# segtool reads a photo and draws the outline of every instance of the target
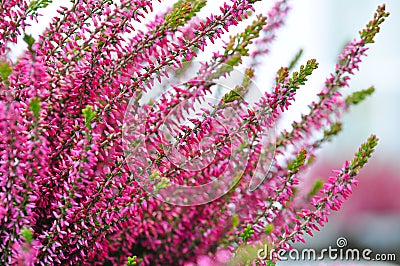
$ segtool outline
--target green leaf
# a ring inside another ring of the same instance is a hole
[[[35,118],[37,122],[39,118],[39,114],[41,107],[40,98],[36,97],[35,97],[30,101],[30,105],[29,109],[32,111],[34,118],[35,116]]]
[[[285,79],[289,76],[289,68],[283,67],[281,67],[277,72],[276,80],[276,84],[283,83],[284,83]]]
[[[271,261],[266,261],[266,265],[269,266],[275,266],[276,264]]]
[[[165,177],[161,177],[160,181],[156,184],[155,188],[155,192],[158,192],[162,189],[169,187],[171,185],[171,181],[167,178]]]
[[[231,71],[232,71],[234,66],[236,66],[240,64],[242,60],[241,58],[241,54],[237,52],[233,54],[225,63],[225,64],[230,67],[228,67],[226,72]]]
[[[332,136],[336,136],[338,133],[342,131],[342,124],[340,122],[336,122],[331,125],[329,129],[325,130],[324,131],[324,139],[325,141],[329,141]]]
[[[26,34],[26,32],[23,38],[24,42],[28,45],[28,50],[32,52],[33,51],[32,47],[35,42],[35,39],[31,36],[33,35]]]
[[[240,219],[238,215],[236,213],[232,218],[231,220],[232,224],[233,227],[237,227],[239,225]]]
[[[368,96],[372,95],[375,91],[375,89],[372,85],[371,87],[365,90],[357,91],[353,93],[346,98],[346,106],[355,105],[356,105],[365,100],[367,96]]]
[[[170,26],[173,30],[175,30],[179,27],[185,25],[187,21],[188,21],[193,17],[206,5],[206,1],[204,0],[187,0],[185,1],[181,0],[174,4],[172,11],[167,14],[166,13],[165,20],[166,24]]]
[[[264,230],[267,235],[271,234],[274,229],[274,225],[273,224],[269,224],[265,226]]]
[[[319,180],[316,180],[312,188],[308,194],[308,197],[311,197],[315,195],[323,188],[323,184],[324,184],[322,180],[318,179]]]
[[[300,169],[300,167],[304,165],[306,157],[307,157],[307,151],[304,149],[303,148],[297,156],[296,159],[292,161],[292,162],[288,164],[288,170],[294,173],[297,173]]]
[[[243,243],[247,243],[245,242],[254,234],[254,230],[251,224],[248,224],[246,228],[244,228],[243,232],[239,235],[242,237]]]
[[[85,122],[85,126],[89,129],[91,129],[91,123],[94,118],[95,118],[97,112],[93,111],[93,107],[89,105],[87,105],[85,109],[82,110],[83,116],[84,114]]]
[[[37,10],[43,8],[45,8],[54,1],[50,0],[32,0],[30,3],[28,8],[28,12],[33,12],[31,13],[37,14]]]
[[[350,163],[350,168],[352,168],[353,174],[355,174],[366,164],[368,160],[371,156],[375,149],[378,143],[378,139],[375,135],[371,135],[366,142],[362,144],[352,161]]]
[[[23,228],[21,231],[21,235],[25,240],[27,243],[31,244],[33,239],[33,234],[32,230],[27,228]]]
[[[291,70],[294,68],[300,59],[303,53],[303,49],[300,49],[299,51],[292,60],[289,65],[288,69]]]
[[[153,171],[149,177],[150,182],[151,181],[158,180],[160,177],[160,172],[158,171]]]
[[[8,82],[8,77],[12,72],[12,67],[5,61],[1,61],[0,64],[0,74],[3,81]]]
[[[129,266],[138,265],[139,262],[136,256],[132,256],[134,257],[128,257],[128,261],[125,266]]]
[[[229,103],[242,98],[240,94],[238,94],[235,90],[231,90],[231,91],[225,94],[222,100],[225,103]]]

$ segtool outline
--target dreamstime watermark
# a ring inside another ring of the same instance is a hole
[[[271,248],[267,245],[257,251],[257,259],[264,261],[271,258],[275,258],[276,260],[283,261],[291,260],[294,261],[315,261],[330,260],[334,261],[338,260],[345,261],[396,261],[396,254],[392,253],[382,254],[384,253],[375,253],[369,248],[364,249],[350,248],[346,248],[348,244],[347,239],[343,237],[339,237],[336,242],[336,247],[330,246],[319,251],[312,249],[304,249],[300,251],[294,248],[290,250],[282,250],[284,249],[276,250]]]

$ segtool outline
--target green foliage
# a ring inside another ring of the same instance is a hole
[[[223,99],[221,100],[225,103],[229,103],[242,98],[240,94],[235,90],[232,90],[230,91],[224,95]]]
[[[366,142],[362,144],[352,161],[351,161],[349,166],[350,168],[350,176],[356,176],[359,171],[367,162],[369,158],[370,158],[376,147],[378,143],[378,139],[375,135],[371,135]]]
[[[311,197],[317,194],[323,187],[324,182],[322,180],[318,179],[314,182],[314,184],[312,188],[308,194],[308,197]]]
[[[239,225],[240,221],[240,219],[238,215],[236,213],[234,216],[233,215],[231,219],[232,225],[233,227],[237,227]]]
[[[41,107],[41,102],[39,98],[35,97],[30,101],[30,105],[29,109],[32,111],[34,118],[35,116],[36,121],[40,120],[39,119],[39,114]]]
[[[374,43],[374,38],[376,34],[380,31],[380,26],[390,14],[390,13],[385,11],[386,5],[381,5],[383,6],[378,6],[376,13],[374,15],[374,19],[367,24],[365,29],[361,30],[360,32],[360,36],[364,41],[366,44],[370,43]]]
[[[288,170],[295,174],[296,173],[300,170],[300,167],[304,165],[307,155],[307,151],[304,149],[303,148],[297,156],[295,160],[288,164]]]
[[[315,59],[310,59],[312,60],[308,60],[305,66],[303,65],[301,65],[300,70],[299,72],[294,72],[289,82],[292,85],[289,87],[297,88],[301,85],[304,85],[307,80],[307,77],[312,74],[313,70],[317,69],[318,68],[318,64]]]
[[[254,70],[250,68],[249,68],[245,70],[245,76],[243,79],[242,84],[237,86],[232,90],[227,93],[223,96],[222,101],[224,103],[229,103],[234,101],[237,100],[243,99],[248,90],[248,88],[252,82],[252,78],[254,77]]]
[[[289,75],[289,69],[287,68],[283,68],[279,69],[277,75],[276,80],[277,84],[284,84],[283,88],[286,88],[285,96],[289,96],[292,92],[294,92],[299,89],[301,85],[304,85],[307,80],[307,77],[312,74],[313,70],[317,69],[318,68],[318,64],[315,59],[311,59],[307,61],[306,65],[301,65],[299,72],[293,72],[292,76],[287,83],[285,81]],[[277,102],[276,105],[281,105],[283,102],[287,100],[285,97],[281,97]]]
[[[289,68],[285,67],[281,67],[277,72],[276,81],[277,86],[279,84],[283,84],[285,81],[287,77],[288,79],[289,75]]]
[[[271,234],[274,229],[274,225],[273,224],[269,224],[265,226],[264,231],[267,235]]]
[[[231,36],[229,41],[226,45],[223,57],[218,59],[225,63],[210,75],[210,80],[218,78],[232,71],[234,67],[239,65],[242,61],[242,56],[249,56],[249,50],[248,45],[252,44],[252,40],[258,37],[261,31],[266,24],[266,17],[259,15],[256,19],[252,24],[246,27],[244,31],[234,36]],[[249,74],[251,74],[251,79],[254,75],[254,70]]]
[[[259,14],[254,22],[250,25],[246,27],[244,31],[230,38],[230,40],[227,45],[224,54],[226,56],[231,55],[235,53],[239,54],[239,62],[237,58],[232,58],[225,63],[232,66],[236,66],[240,61],[240,56],[249,56],[249,52],[248,45],[252,44],[252,40],[259,37],[260,32],[266,24],[267,18]],[[232,63],[231,60],[235,60]]]
[[[157,183],[156,184],[155,188],[155,192],[157,192],[161,190],[162,189],[169,187],[171,185],[171,181],[167,178],[165,177],[161,177],[159,182]]]
[[[254,79],[255,73],[254,69],[250,68],[247,68],[245,71],[245,77],[242,83],[243,88],[244,87],[248,87],[252,82],[253,77]]]
[[[303,49],[300,49],[299,51],[292,60],[289,65],[288,69],[291,70],[295,67],[302,56],[303,52]]]
[[[330,139],[330,137],[337,135],[338,133],[342,131],[342,124],[339,122],[337,122],[330,125],[329,129],[325,130],[324,131],[324,141],[326,141]]]
[[[158,171],[153,171],[149,176],[149,178],[148,179],[155,184],[155,188],[154,191],[156,192],[160,191],[160,190],[168,187],[171,185],[171,181],[167,178],[160,175],[161,173]]]
[[[172,11],[166,15],[165,19],[167,26],[168,24],[171,28],[171,29],[175,30],[179,27],[185,25],[187,21],[188,21],[193,17],[206,5],[206,0],[193,0],[185,1],[181,0],[174,4]]]
[[[87,105],[82,111],[83,114],[85,119],[85,126],[89,129],[91,129],[91,123],[95,117],[97,112],[93,111],[93,107],[89,105]]]
[[[160,178],[160,172],[158,171],[153,171],[149,177],[149,179],[150,181],[157,180]]]
[[[234,66],[238,66],[242,61],[242,57],[240,53],[234,53],[234,54],[230,56],[228,60],[227,60],[225,64],[227,66],[227,70],[226,68],[225,72],[232,71]]]
[[[254,229],[253,231],[252,225],[248,224],[247,226],[240,235],[241,236],[244,243],[246,243],[249,238],[254,234]]]
[[[35,42],[35,39],[31,36],[33,35],[26,34],[26,32],[23,38],[23,40],[28,46],[28,50],[32,52],[33,52],[33,48],[32,47]]]
[[[328,126],[330,127],[326,129],[325,128],[323,137],[315,142],[314,147],[315,148],[316,148],[320,147],[323,143],[331,141],[333,137],[339,134],[342,130],[342,123],[338,122],[336,122]],[[310,157],[308,160],[307,164],[311,164],[313,162],[314,158],[315,157]]]
[[[23,228],[21,231],[21,235],[28,244],[31,244],[33,239],[33,233],[31,229],[27,228]]]
[[[126,264],[124,265],[127,266],[140,265],[141,259],[138,259],[137,256],[132,256],[134,257],[128,257],[128,260]]]
[[[355,92],[348,96],[345,101],[346,102],[346,106],[355,105],[359,104],[361,102],[366,99],[366,97],[371,95],[375,92],[375,88],[371,86],[370,88],[364,90],[358,91]]]
[[[7,83],[8,83],[8,77],[12,72],[12,67],[5,61],[1,61],[0,64],[0,73],[1,79]]]
[[[200,11],[207,3],[207,0],[178,0],[174,5],[172,9],[174,11],[179,9],[182,5],[186,3],[190,3],[191,7],[191,11],[192,13],[190,14],[191,16],[186,17],[186,21],[190,20],[195,14],[196,13]]]
[[[29,5],[28,8],[28,12],[35,14],[37,14],[37,11],[40,9],[45,8],[53,2],[52,0],[32,0]]]

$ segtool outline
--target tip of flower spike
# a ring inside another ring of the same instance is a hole
[[[386,12],[386,6],[385,4],[383,5],[378,7],[374,15],[374,19],[369,22],[364,29],[360,31],[360,35],[361,39],[365,42],[365,44],[376,42],[374,40],[375,35],[380,31],[380,26],[390,14],[389,12]]]
[[[377,136],[373,134],[368,138],[367,142],[363,143],[356,154],[355,155],[354,159],[350,162],[350,166],[349,167],[354,169],[353,175],[357,173],[359,169],[363,167],[371,156],[375,149],[377,145],[379,140]]]

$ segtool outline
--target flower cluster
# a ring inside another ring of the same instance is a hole
[[[293,71],[301,57],[301,51],[289,65],[278,70],[275,84],[251,104],[256,88],[254,83],[255,71],[283,24],[290,9],[287,0],[277,0],[269,11],[257,13],[253,5],[261,0],[231,0],[204,18],[200,12],[207,3],[203,0],[180,0],[162,12],[155,12],[155,2],[148,0],[71,0],[69,7],[60,6],[57,14],[36,41],[29,33],[29,23],[36,23],[52,0],[1,1],[0,8],[0,265],[204,265],[244,264],[256,260],[249,251],[255,246],[266,242],[273,247],[289,249],[292,242],[303,241],[303,233],[310,234],[326,221],[330,211],[338,209],[357,183],[356,175],[370,158],[378,139],[372,135],[355,156],[323,184],[318,183],[305,198],[297,195],[301,172],[310,165],[317,149],[341,131],[341,114],[373,93],[373,88],[356,92],[345,99],[340,92],[354,73],[388,14],[383,6],[378,7],[374,18],[342,52],[335,70],[327,79],[316,102],[311,103],[309,112],[293,123],[290,131],[275,132],[275,125],[293,102],[299,90],[318,66],[316,59],[311,59]],[[28,47],[14,63],[10,57],[11,45],[22,41]],[[196,60],[210,47],[215,50],[212,57],[196,65]],[[238,25],[250,21],[243,31],[226,39],[226,35]],[[222,79],[235,82],[229,90],[222,89]],[[156,90],[158,83],[171,87],[164,94]],[[235,67],[240,65],[248,68],[238,77]],[[215,44],[218,39],[226,41],[220,50]],[[148,95],[160,97],[148,101]],[[269,258],[268,265],[276,259]]]

